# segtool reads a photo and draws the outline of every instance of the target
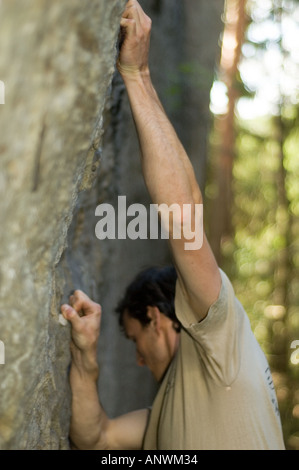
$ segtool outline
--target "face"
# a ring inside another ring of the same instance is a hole
[[[136,344],[136,354],[137,364],[141,366],[146,365],[153,374],[156,380],[160,381],[168,367],[176,350],[177,345],[176,338],[178,335],[172,327],[172,322],[163,315],[161,313],[162,319],[151,319],[150,323],[144,326],[136,319],[132,317],[126,312],[124,314],[124,325],[126,336]]]

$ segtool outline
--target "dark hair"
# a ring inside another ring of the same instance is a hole
[[[123,320],[124,312],[127,311],[130,316],[139,320],[144,327],[151,321],[147,316],[147,306],[156,306],[160,311],[174,322],[174,327],[179,333],[181,325],[175,314],[174,302],[175,294],[175,286],[177,278],[176,269],[172,266],[165,267],[151,267],[146,269],[139,273],[127,288],[124,297],[119,303],[115,312],[119,314],[119,325],[124,328]]]

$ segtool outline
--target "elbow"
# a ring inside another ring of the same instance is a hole
[[[83,427],[78,423],[71,422],[70,433],[70,442],[72,450],[108,450],[109,448],[108,432],[109,424],[109,420],[106,416],[96,423],[92,424]]]
[[[85,440],[79,439],[75,440],[71,440],[70,444],[71,450],[110,450],[110,448],[101,437],[97,439],[83,439]]]
[[[179,240],[183,241],[185,250],[196,250],[201,248],[203,241],[204,228],[203,225],[203,204],[200,202],[192,202],[188,204],[173,204],[168,208],[164,208],[165,210],[160,212],[161,218],[161,225],[164,231],[170,240]]]

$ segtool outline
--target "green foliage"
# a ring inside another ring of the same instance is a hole
[[[222,246],[223,258],[223,267],[231,278],[237,295],[247,312],[255,335],[271,362],[273,354],[284,356],[285,369],[278,373],[272,365],[274,375],[278,381],[277,387],[285,433],[286,443],[289,448],[298,448],[296,433],[299,428],[298,421],[293,415],[298,398],[299,365],[295,365],[290,362],[291,352],[290,345],[292,340],[299,339],[299,187],[299,163],[298,159],[299,139],[298,129],[290,129],[284,143],[287,197],[289,201],[289,211],[286,216],[291,218],[291,234],[283,232],[281,221],[285,216],[279,205],[277,175],[280,165],[279,146],[275,139],[276,131],[272,118],[256,120],[252,122],[238,122],[239,130],[236,141],[236,156],[233,175],[234,205],[232,215],[235,232],[234,238],[225,241]],[[284,305],[276,305],[275,294],[278,288],[280,272],[280,258],[286,250],[290,250],[292,265],[286,268],[290,269],[288,289],[288,303]]]
[[[214,77],[214,72],[213,72],[196,61],[190,62],[182,62],[178,68],[168,73],[168,83],[170,83],[169,87],[164,91],[169,100],[170,104],[172,110],[179,110],[183,108],[184,104],[184,91],[188,88],[198,91],[204,90],[205,91],[210,90]]]
[[[272,81],[277,83],[278,94],[273,93],[273,113],[250,120],[241,119],[237,113],[236,118],[235,160],[233,170],[233,192],[234,202],[231,211],[234,233],[231,237],[222,241],[222,266],[232,280],[236,294],[248,313],[254,333],[268,357],[271,365],[279,401],[286,445],[290,449],[299,449],[299,364],[291,363],[292,341],[299,340],[299,140],[299,117],[298,88],[293,80],[289,89],[284,88],[284,81],[288,76],[288,70],[295,70],[296,64],[288,69],[293,52],[284,49],[283,31],[279,28],[279,34],[273,39],[261,36],[250,43],[247,36],[247,52],[252,64],[262,62],[273,44],[278,48],[283,59],[288,58],[288,63],[282,60],[280,84],[275,76],[269,76],[269,88]],[[264,22],[271,21],[279,26],[281,18],[292,14],[299,1],[283,0],[270,0],[264,3],[253,0],[249,0],[249,11],[253,18],[248,32],[254,23],[263,26]],[[237,88],[242,97],[250,98],[253,91],[259,94],[259,83],[247,85],[245,74],[238,74],[236,78]],[[212,181],[208,181],[206,197],[213,198],[217,191]],[[217,145],[217,136],[214,129],[213,143]]]

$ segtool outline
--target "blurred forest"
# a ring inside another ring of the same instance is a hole
[[[115,205],[118,195],[126,195],[128,203],[151,204],[141,174],[138,140],[123,82],[115,70],[116,48],[120,16],[126,0],[53,2],[0,0],[0,86],[5,84],[5,105],[0,108],[0,220],[5,230],[0,231],[0,339],[5,345],[5,362],[0,369],[0,449],[69,449],[68,431],[70,412],[70,393],[68,379],[70,330],[59,322],[60,307],[74,288],[82,289],[104,308],[98,360],[100,365],[99,392],[105,410],[112,417],[137,408],[151,405],[157,386],[148,372],[135,365],[135,347],[120,333],[114,308],[125,287],[140,269],[149,265],[170,263],[167,240],[97,240],[95,236],[95,207],[103,202]],[[297,154],[299,143],[299,0],[227,0],[222,24],[223,0],[140,0],[141,5],[153,20],[151,47],[152,78],[167,113],[188,153],[205,196],[206,229],[218,262],[231,279],[238,297],[247,311],[255,334],[270,362],[279,403],[287,449],[299,450],[299,187],[299,160]],[[221,55],[215,79],[214,70],[220,47]],[[207,133],[209,158],[206,164]],[[210,114],[213,120],[210,133]]]
[[[299,1],[291,0],[227,0],[220,63],[211,93],[211,110],[214,116],[214,123],[210,138],[209,170],[205,190],[206,204],[208,208],[207,223],[212,246],[220,264],[232,280],[237,296],[243,304],[250,318],[253,330],[269,360],[277,393],[281,415],[286,447],[293,450],[299,450],[299,269],[299,127]]]

